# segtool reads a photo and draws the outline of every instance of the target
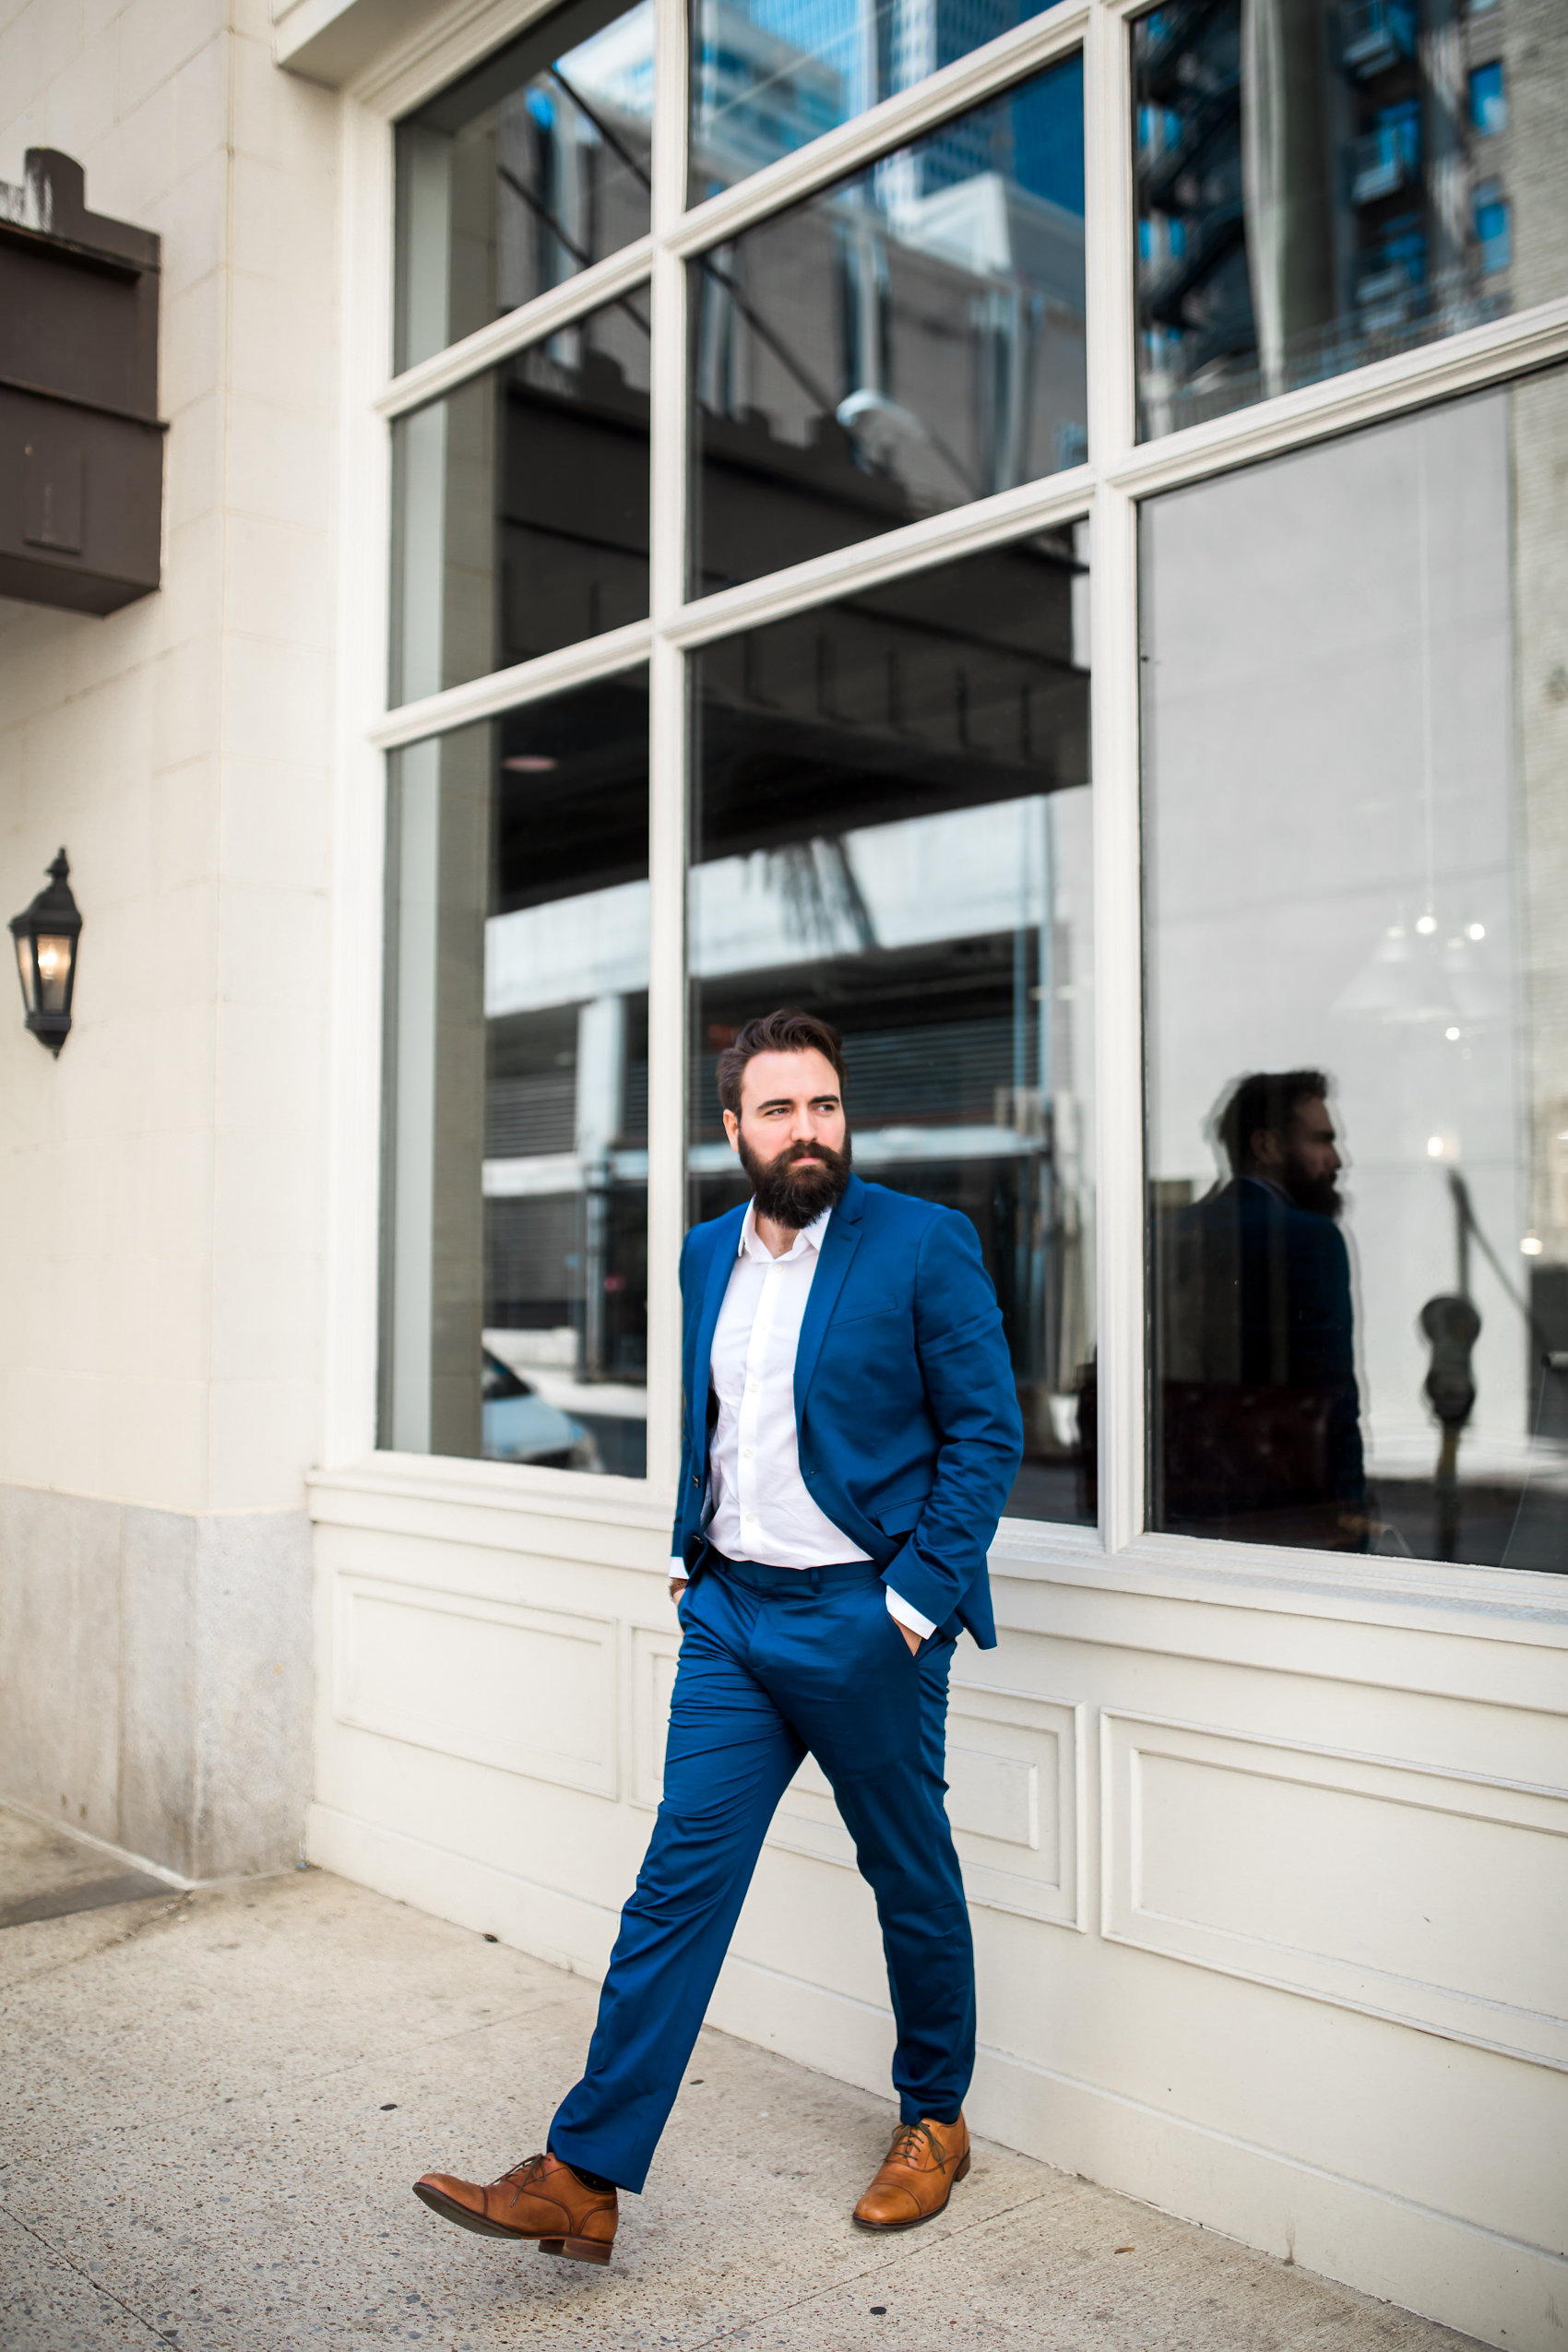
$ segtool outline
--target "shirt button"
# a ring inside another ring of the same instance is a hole
[[[754,1449],[751,1446],[747,1446],[742,1449],[743,1458],[750,1459],[754,1457]]]
[[[748,1524],[755,1524],[757,1515],[754,1512],[747,1512],[744,1515],[745,1519]]]
[[[756,1392],[759,1384],[755,1378],[750,1378],[747,1383],[748,1390],[753,1393]]]

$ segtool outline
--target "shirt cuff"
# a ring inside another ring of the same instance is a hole
[[[932,1635],[936,1630],[934,1622],[922,1615],[890,1587],[885,1586],[887,1610],[897,1621],[913,1631],[923,1639]]]
[[[689,1573],[683,1556],[671,1556],[669,1565],[669,1574],[671,1580],[689,1581]]]

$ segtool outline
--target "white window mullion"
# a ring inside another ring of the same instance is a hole
[[[685,656],[664,632],[685,599],[688,469],[686,283],[684,264],[666,243],[684,206],[688,119],[687,0],[656,0],[652,220],[654,256],[652,274],[650,597],[650,832],[647,1475],[656,1489],[672,1490],[678,1471],[680,1441],[680,1301],[676,1268],[685,1220],[686,1039],[685,923],[688,697]]]
[[[1140,1533],[1143,1510],[1143,1360],[1142,1052],[1136,527],[1134,500],[1103,482],[1103,471],[1131,449],[1134,429],[1134,362],[1132,240],[1132,160],[1127,24],[1121,9],[1101,4],[1094,10],[1086,44],[1086,234],[1089,457],[1102,481],[1095,494],[1090,534],[1091,715],[1095,820],[1098,1250],[1098,1414],[1101,1533],[1108,1552],[1119,1551]]]
[[[1107,1551],[1120,1550],[1139,1535],[1143,1513],[1144,1342],[1142,1060],[1136,505],[1126,493],[1105,484],[1097,492],[1091,524],[1091,714],[1094,801],[1098,1226],[1098,1412],[1101,1530]]]
[[[476,374],[552,336],[624,294],[637,291],[647,278],[651,257],[651,240],[643,237],[436,352],[388,381],[374,403],[379,413],[392,419],[448,395]]]
[[[1134,388],[1132,139],[1128,25],[1119,10],[1101,4],[1092,13],[1085,42],[1085,131],[1087,348],[1089,463],[1100,473],[1114,468],[1131,453],[1134,433]]]

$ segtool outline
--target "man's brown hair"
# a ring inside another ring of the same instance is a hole
[[[760,1053],[817,1051],[832,1064],[837,1075],[841,1095],[845,1087],[845,1068],[841,1038],[836,1028],[825,1020],[799,1009],[783,1008],[746,1022],[738,1031],[733,1042],[719,1052],[717,1067],[718,1092],[722,1108],[739,1116],[743,1073],[750,1061]]]
[[[1259,1129],[1284,1135],[1305,1100],[1328,1097],[1331,1080],[1324,1072],[1299,1068],[1286,1073],[1253,1073],[1240,1080],[1218,1116],[1216,1128],[1235,1175],[1245,1171],[1252,1158],[1252,1137]]]

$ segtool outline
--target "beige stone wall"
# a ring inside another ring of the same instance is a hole
[[[0,1022],[0,1787],[12,1798],[193,1874],[273,1864],[296,1851],[309,1757],[303,1475],[319,1455],[333,680],[338,100],[276,69],[264,0],[13,0],[0,30],[0,178],[19,182],[28,147],[59,148],[85,166],[89,206],[158,232],[162,241],[160,402],[167,431],[162,589],[103,620],[0,601],[0,913],[24,907],[63,841],[84,918],[74,1029],[56,1064],[23,1029],[18,1001]]]
[[[84,917],[75,1028],[56,1066],[22,1028],[17,1004],[0,1032],[0,1478],[186,1511],[297,1507],[317,1443],[331,697],[336,99],[273,66],[265,0],[27,0],[0,32],[0,177],[18,181],[28,146],[62,148],[84,163],[89,206],[157,231],[162,239],[160,406],[168,422],[163,588],[104,620],[0,602],[0,895],[6,916],[28,901],[62,841]]]

